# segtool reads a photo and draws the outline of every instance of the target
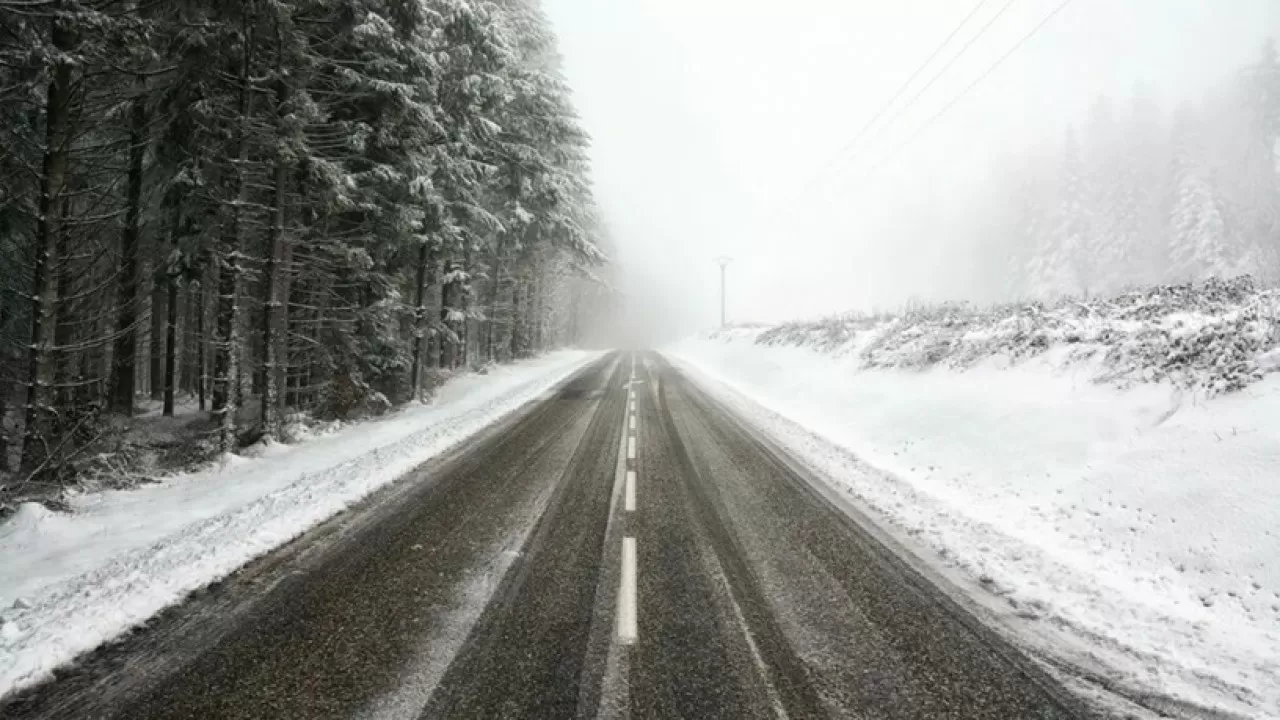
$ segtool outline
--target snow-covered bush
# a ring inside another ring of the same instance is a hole
[[[914,307],[896,316],[847,314],[810,322],[786,323],[757,333],[757,344],[812,347],[826,352],[856,352],[864,367],[921,369],[941,365],[960,369],[997,356],[1016,362],[1057,347],[1068,347],[1072,360],[1100,359],[1103,370],[1097,380],[1119,384],[1164,381],[1217,393],[1239,390],[1272,369],[1270,363],[1259,364],[1259,357],[1280,345],[1280,290],[1259,288],[1248,275],[1227,280],[1211,279],[1202,283],[1151,286],[1107,298],[1066,298],[1054,304],[1018,303],[981,308],[961,303]]]

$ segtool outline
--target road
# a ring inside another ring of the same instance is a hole
[[[1010,645],[971,617],[863,527],[860,520],[827,501],[804,472],[655,353],[614,353],[589,366],[551,394],[459,450],[426,465],[362,505],[245,569],[47,683],[0,706],[3,718],[732,718],[1078,718],[1087,714],[1073,698]]]

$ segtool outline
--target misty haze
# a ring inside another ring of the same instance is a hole
[[[559,718],[1280,719],[1280,6],[1276,0],[372,0],[0,0],[0,718]]]

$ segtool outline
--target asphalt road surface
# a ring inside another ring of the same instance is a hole
[[[813,479],[654,353],[614,353],[584,369],[557,390],[458,450],[429,463],[383,492],[160,617],[119,643],[99,650],[52,681],[0,704],[2,718],[628,718],[1077,718],[1087,716],[1081,705],[1018,651],[961,609],[814,487]]]

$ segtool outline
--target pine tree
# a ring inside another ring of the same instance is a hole
[[[209,448],[226,452],[260,436],[276,434],[286,411],[343,416],[417,396],[429,364],[458,365],[536,352],[576,335],[572,299],[602,259],[587,172],[586,145],[558,68],[553,34],[536,3],[374,0],[178,0],[169,4],[88,0],[38,4],[0,0],[0,145],[0,376],[0,444],[23,445],[23,477],[53,477],[118,426],[99,422],[103,408],[128,417],[141,394],[162,398],[165,414],[174,414],[179,393],[190,392],[216,421]]]
[[[1079,219],[1084,240],[1080,248],[1084,256],[1077,261],[1081,271],[1083,288],[1091,292],[1110,292],[1122,285],[1129,269],[1129,239],[1126,226],[1132,222],[1131,198],[1126,197],[1128,189],[1124,180],[1125,168],[1119,122],[1110,98],[1098,97],[1092,106],[1082,145],[1077,189],[1083,214]]]
[[[1274,281],[1280,278],[1280,191],[1280,111],[1280,62],[1274,41],[1268,41],[1264,46],[1259,60],[1244,71],[1238,92],[1241,114],[1230,157],[1233,161],[1231,195],[1239,217],[1236,231],[1240,237],[1240,269]]]
[[[1087,196],[1080,148],[1075,131],[1067,129],[1058,172],[1056,202],[1048,215],[1046,229],[1042,236],[1031,267],[1032,282],[1042,296],[1053,297],[1065,294],[1089,294],[1092,264],[1089,255],[1089,231],[1093,224]]]
[[[1229,257],[1222,214],[1209,186],[1194,173],[1187,173],[1180,183],[1179,198],[1173,221],[1175,236],[1172,261],[1175,271],[1181,278],[1198,280],[1210,277],[1226,277],[1232,274],[1232,264]]]
[[[1135,284],[1160,282],[1167,278],[1170,235],[1169,223],[1172,204],[1177,189],[1169,171],[1170,159],[1169,133],[1159,107],[1143,88],[1135,91],[1124,135],[1124,154],[1127,165],[1125,178],[1127,201],[1132,203],[1131,248],[1132,267],[1129,282]]]

